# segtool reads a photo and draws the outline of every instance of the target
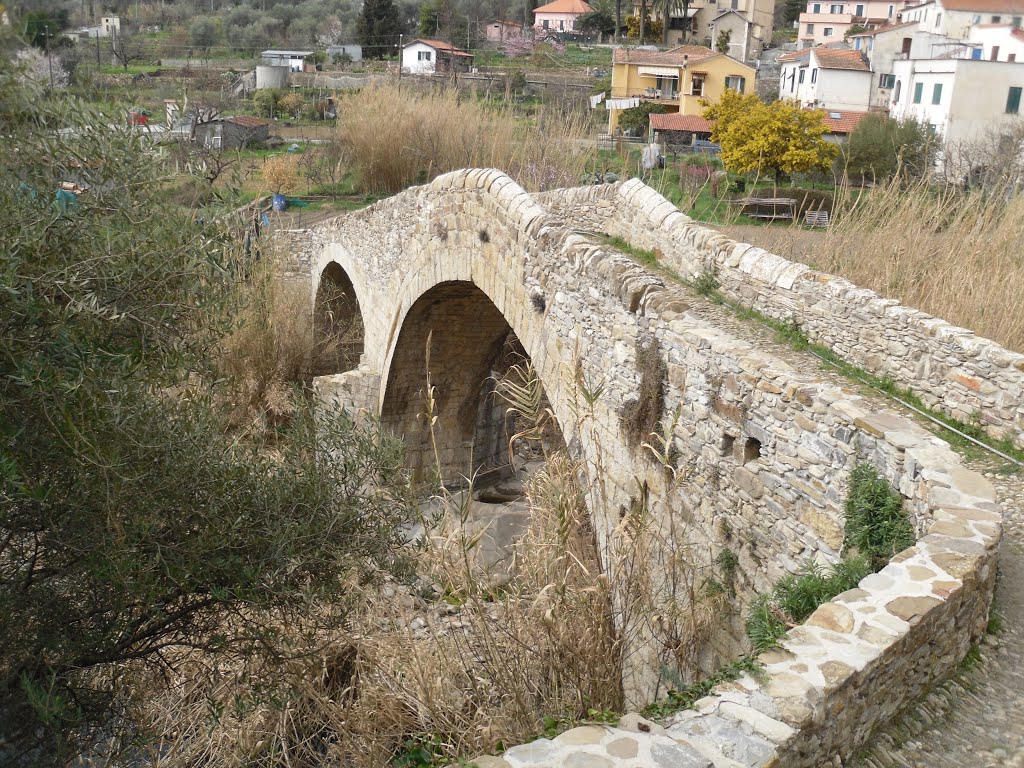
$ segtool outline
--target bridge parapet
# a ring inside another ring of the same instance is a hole
[[[847,281],[744,243],[739,243],[686,217],[661,195],[635,179],[613,185],[598,185],[541,194],[537,198],[573,228],[617,236],[641,248],[658,250],[664,264],[689,280],[708,273],[715,276],[725,297],[780,321],[793,322],[813,341],[830,348],[842,358],[880,377],[888,377],[920,396],[925,405],[967,423],[976,422],[997,439],[1008,437],[1024,448],[1024,357],[978,335]]]

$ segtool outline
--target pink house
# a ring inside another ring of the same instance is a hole
[[[539,7],[534,10],[535,21],[534,28],[555,32],[569,32],[577,30],[577,19],[581,16],[594,10],[583,0],[554,0],[554,1]]]

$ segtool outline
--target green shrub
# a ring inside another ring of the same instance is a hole
[[[844,544],[846,548],[855,550],[869,560],[873,569],[878,570],[888,562],[893,555],[914,544],[915,539],[913,527],[902,507],[902,498],[880,475],[876,468],[868,464],[859,464],[852,472],[845,507],[846,523]]]
[[[864,557],[854,556],[845,559],[826,571],[813,562],[807,562],[798,574],[785,576],[778,581],[770,594],[759,596],[752,605],[746,623],[746,632],[756,651],[762,651],[774,646],[791,625],[802,623],[821,605],[838,595],[856,587],[863,578],[872,572],[869,562]]]

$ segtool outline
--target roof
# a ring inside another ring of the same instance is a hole
[[[682,45],[665,51],[657,51],[623,48],[616,48],[613,52],[613,63],[682,66],[686,64],[691,64],[717,56],[724,55],[709,48],[691,45]]]
[[[839,134],[848,134],[852,132],[863,118],[870,113],[859,111],[833,110],[821,110],[825,116],[824,122],[828,127],[830,133]]]
[[[712,18],[712,22],[716,21],[721,18],[727,15],[732,14],[739,16],[742,20],[748,24],[753,24],[744,14],[737,10],[729,8],[722,11]]]
[[[591,12],[593,8],[583,0],[555,0],[533,10],[533,14],[542,13],[582,14]]]
[[[917,25],[920,22],[914,21],[909,21],[900,23],[889,25],[872,30],[862,32],[849,36],[852,37],[872,37],[882,33],[884,33],[905,27]]]
[[[652,129],[656,131],[685,131],[703,133],[709,133],[713,130],[714,122],[699,116],[674,113],[666,114],[650,114],[650,121]]]
[[[831,69],[870,71],[870,66],[863,51],[837,49],[820,47],[812,50],[820,68]]]
[[[232,116],[223,118],[224,122],[228,122],[247,128],[251,128],[269,125],[271,122],[256,117],[243,115],[241,116]]]
[[[308,56],[313,54],[313,51],[312,51],[277,49],[269,49],[262,52],[261,56],[275,55],[279,56],[283,55],[300,56]]]
[[[521,27],[524,25],[520,22],[509,20],[495,20],[490,22],[489,21],[489,25],[497,25],[508,26]]]
[[[809,62],[810,53],[813,53],[820,68],[862,71],[870,71],[870,66],[863,51],[835,48],[827,46],[819,46],[781,55],[777,61],[784,63],[803,61]]]
[[[403,48],[419,43],[426,45],[438,51],[446,53],[453,56],[467,57],[472,58],[473,54],[467,52],[455,47],[452,43],[449,42],[423,38],[417,38],[404,45]]]
[[[941,4],[946,10],[971,12],[992,13],[1024,14],[1024,0],[941,0]]]

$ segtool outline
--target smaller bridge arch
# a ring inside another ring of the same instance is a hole
[[[326,263],[320,272],[315,291],[313,310],[313,376],[342,373],[358,366],[365,346],[365,326],[359,300],[351,277],[338,262],[333,260]]]

